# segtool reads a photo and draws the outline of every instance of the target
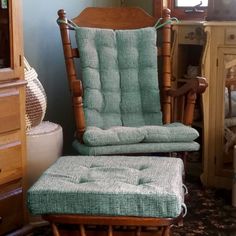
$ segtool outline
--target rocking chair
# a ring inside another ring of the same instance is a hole
[[[172,90],[171,61],[170,57],[171,45],[171,24],[170,11],[166,8],[163,13],[164,19],[157,25],[158,31],[154,27],[157,20],[139,8],[90,8],[86,9],[78,16],[71,21],[66,18],[65,10],[58,11],[58,23],[60,28],[64,52],[67,75],[72,97],[76,127],[76,139],[73,145],[80,155],[104,155],[150,153],[165,153],[195,151],[199,149],[199,144],[194,141],[198,136],[198,132],[191,127],[197,93],[203,93],[207,86],[206,80],[201,77],[190,80],[180,88]],[[78,80],[75,63],[75,58],[80,58],[80,68],[82,72],[82,79]],[[70,31],[75,31],[78,48],[72,48],[70,37]],[[156,40],[156,33],[161,34],[162,47],[157,49]],[[158,79],[157,57],[162,64]]]

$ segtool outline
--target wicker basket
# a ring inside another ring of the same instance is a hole
[[[31,129],[31,127],[37,126],[44,118],[46,112],[47,100],[45,91],[42,85],[38,79],[38,76],[36,72],[29,64],[25,58],[24,59],[24,70],[25,80],[27,81],[26,90],[26,113],[25,117],[26,123],[26,127],[27,131]]]

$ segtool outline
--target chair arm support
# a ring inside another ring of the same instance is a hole
[[[73,106],[75,115],[76,131],[76,139],[77,137],[79,141],[82,142],[82,138],[85,131],[85,120],[83,108],[83,100],[82,98],[83,94],[83,90],[82,83],[80,80],[76,80],[72,82],[72,94]]]
[[[167,90],[167,95],[173,98],[178,98],[177,106],[177,110],[173,112],[176,116],[178,121],[182,122],[186,125],[192,125],[193,120],[194,116],[194,111],[197,95],[197,94],[201,94],[205,92],[205,91],[208,86],[208,84],[205,78],[201,77],[197,77],[188,81],[181,87],[177,89],[171,89]]]
[[[197,77],[192,79],[191,79],[187,81],[184,85],[177,89],[172,89],[167,90],[167,94],[172,97],[176,97],[185,95],[190,92],[195,93],[200,93],[198,94],[205,92],[205,91],[208,86],[208,84],[205,78],[203,77]]]

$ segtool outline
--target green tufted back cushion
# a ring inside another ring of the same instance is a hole
[[[114,31],[109,29],[83,28],[78,27],[76,30],[76,39],[80,53],[84,92],[84,108],[85,112],[86,126],[94,126],[105,129],[114,126],[131,126],[158,125],[162,125],[162,115],[160,111],[159,91],[157,73],[156,31],[153,27],[134,30],[118,30]]]

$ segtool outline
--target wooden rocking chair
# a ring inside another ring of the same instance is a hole
[[[196,94],[204,92],[207,86],[205,79],[201,78],[192,79],[178,90],[171,89],[171,68],[170,57],[171,39],[170,10],[164,10],[164,14],[162,33],[162,49],[158,49],[158,55],[161,55],[162,66],[161,81],[161,112],[156,110],[160,107],[156,62],[156,42],[154,26],[156,22],[154,18],[138,8],[87,8],[77,17],[71,21],[67,20],[64,10],[59,10],[58,14],[69,84],[71,91],[76,123],[76,134],[78,151],[87,156],[62,157],[41,177],[36,185],[29,190],[28,199],[30,207],[34,214],[40,214],[51,223],[54,235],[69,235],[92,236],[96,235],[123,236],[127,235],[132,236],[152,236],[156,235],[169,236],[172,225],[181,223],[183,215],[182,209],[183,197],[182,176],[184,168],[182,160],[175,158],[157,158],[152,156],[130,157],[109,155],[131,153],[188,151],[195,150],[199,147],[192,139],[196,138],[196,132],[190,126],[192,122]],[[93,74],[91,79],[80,81],[77,77],[74,60],[80,54],[82,59],[89,57],[88,61],[80,61],[84,76]],[[76,48],[72,48],[69,31],[74,29],[75,25],[79,25],[79,35],[80,53]],[[109,80],[108,94],[116,88],[119,96],[113,95],[107,97],[106,91],[101,91],[100,81],[97,76],[102,72],[109,76],[101,76],[103,80]],[[140,60],[144,70],[135,71],[138,76],[130,76],[134,64]],[[131,53],[127,45],[131,44],[134,49],[134,42],[138,42],[140,48],[136,48]],[[97,113],[115,109],[119,109],[113,115]],[[114,66],[115,72],[103,72],[110,64]],[[130,82],[134,78],[140,81],[132,84],[131,88],[122,83]],[[104,58],[105,64],[97,66],[99,56]],[[137,104],[138,97],[145,97],[146,102]],[[98,56],[100,48],[105,48],[106,53]],[[114,96],[118,97],[119,106],[113,103]],[[158,133],[162,137],[160,144],[156,143]],[[95,146],[86,144],[90,137],[90,142],[96,142]],[[129,97],[129,102],[123,103],[123,97]],[[176,120],[184,124],[168,124]],[[107,155],[95,158],[87,155]],[[146,108],[135,113],[137,107]],[[122,87],[128,90],[128,96],[125,91],[120,91]],[[95,96],[95,102],[91,102],[93,92]],[[60,228],[63,223],[67,225],[66,229]],[[68,230],[68,225],[73,225],[72,231]],[[133,57],[132,62],[124,58]],[[117,67],[122,67],[123,71],[117,71]],[[147,76],[139,77],[140,72]],[[124,53],[117,51],[118,46]],[[185,140],[180,137],[184,132]],[[111,124],[120,126],[113,128]],[[100,45],[94,51],[96,44]],[[118,56],[124,57],[121,61]],[[106,104],[102,103],[104,97]],[[131,63],[131,68],[126,67]],[[109,124],[105,124],[106,119]],[[135,122],[134,126],[131,121]]]

